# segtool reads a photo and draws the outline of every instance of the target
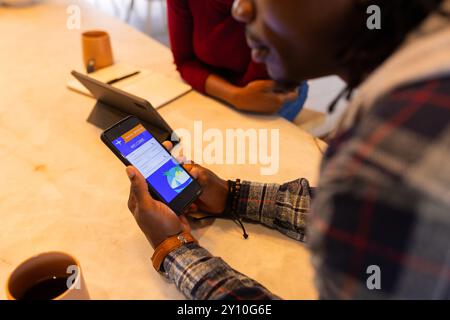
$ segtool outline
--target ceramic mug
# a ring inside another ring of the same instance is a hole
[[[104,31],[95,30],[93,31],[85,31],[82,35],[83,61],[87,71],[89,73],[105,67],[109,66],[113,64],[113,55],[112,51],[110,38],[108,33]]]
[[[79,262],[71,255],[61,252],[47,252],[32,257],[22,263],[12,272],[7,281],[6,290],[7,299],[12,300],[85,300],[90,299],[84,280]]]

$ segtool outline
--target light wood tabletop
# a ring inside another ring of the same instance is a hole
[[[3,286],[9,274],[23,260],[38,253],[56,250],[70,253],[80,261],[90,295],[95,299],[184,299],[174,285],[166,282],[152,268],[150,260],[153,251],[127,209],[129,185],[124,166],[100,141],[100,129],[86,122],[95,102],[92,98],[70,91],[65,87],[72,69],[82,69],[81,34],[84,30],[103,29],[110,33],[116,62],[130,63],[178,78],[169,49],[125,24],[77,1],[49,0],[30,7],[18,8],[0,8],[0,281]],[[276,175],[262,176],[260,164],[227,165],[221,164],[204,165],[226,179],[237,178],[248,180],[283,183],[304,176],[315,186],[322,155],[314,138],[294,125],[278,117],[250,115],[237,112],[219,102],[193,91],[158,110],[174,129],[183,128],[190,130],[201,121],[204,130],[215,128],[223,132],[227,129],[258,129],[279,130],[279,169]],[[280,296],[287,299],[315,299],[316,294],[309,254],[305,246],[261,225],[247,224],[249,239],[243,240],[241,230],[231,221],[217,220],[207,226],[195,229],[194,234],[203,246],[241,272],[255,279]],[[71,3],[81,7],[81,29],[67,29],[67,8]],[[6,298],[3,289],[0,298]]]

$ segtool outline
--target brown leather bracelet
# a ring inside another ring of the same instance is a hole
[[[169,238],[164,241],[156,248],[154,253],[151,259],[154,267],[157,272],[161,272],[161,266],[164,260],[168,254],[186,244],[193,243],[197,243],[197,241],[191,234],[187,232],[183,232],[183,233],[173,236]]]

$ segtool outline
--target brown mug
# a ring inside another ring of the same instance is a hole
[[[94,30],[85,32],[82,35],[83,61],[87,71],[89,73],[105,67],[109,66],[113,64],[113,56],[109,34],[104,31]]]
[[[78,261],[70,255],[62,252],[48,252],[34,256],[20,264],[11,274],[8,279],[6,286],[6,295],[9,300],[85,300],[90,299],[81,270],[81,267]]]

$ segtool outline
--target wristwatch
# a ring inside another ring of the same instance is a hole
[[[158,245],[151,259],[154,268],[158,272],[167,278],[167,273],[163,270],[163,262],[167,255],[186,244],[193,243],[199,243],[189,232],[183,232],[179,234],[168,238]]]

